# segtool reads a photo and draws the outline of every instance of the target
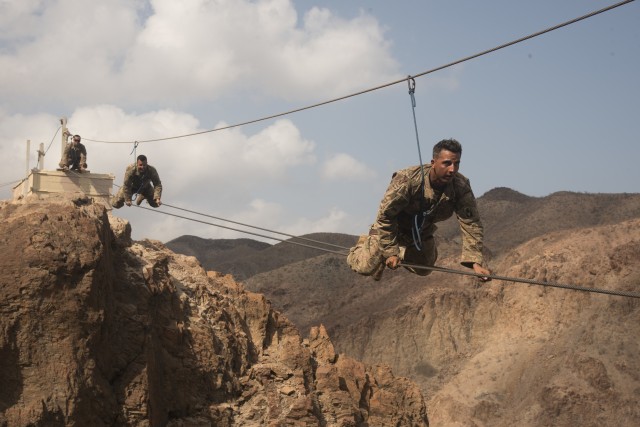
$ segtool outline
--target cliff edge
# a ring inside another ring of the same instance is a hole
[[[428,426],[425,403],[419,388],[409,380],[396,376],[384,365],[369,365],[336,353],[323,325],[312,328],[308,338],[303,340],[297,329],[260,294],[247,292],[229,276],[205,271],[194,257],[175,254],[156,240],[132,241],[130,224],[111,215],[103,206],[82,197],[0,203],[0,369],[0,425],[261,426],[265,425],[372,426]]]

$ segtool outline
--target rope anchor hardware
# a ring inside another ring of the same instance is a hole
[[[416,103],[414,94],[416,85],[415,78],[409,75],[407,78],[407,82],[409,90],[409,94],[411,99],[413,118],[420,166],[422,183],[421,184],[421,193],[424,194],[425,180],[424,168],[421,153],[416,116],[415,111]],[[412,228],[412,235],[415,248],[419,251],[422,251],[421,231],[428,213],[424,205],[424,197],[421,197],[420,203],[421,209],[420,207],[421,212],[415,215]]]
[[[415,78],[409,75],[407,78],[407,82],[409,90],[408,94],[409,93],[411,97],[412,102],[412,106],[415,107],[416,105],[415,98],[414,96],[416,84],[415,82]]]
[[[135,155],[137,147],[138,147],[139,143],[138,141],[134,141],[133,149],[132,150],[130,154],[133,154],[135,159],[136,156]]]

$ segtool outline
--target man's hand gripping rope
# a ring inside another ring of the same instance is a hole
[[[481,281],[486,282],[491,280],[490,276],[491,272],[477,263],[474,263],[472,267],[475,273],[482,276],[478,277]],[[402,263],[399,257],[394,255],[386,259],[385,263],[388,268],[392,270],[396,270]]]

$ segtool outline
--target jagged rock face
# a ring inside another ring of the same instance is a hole
[[[460,281],[462,287],[428,286],[396,309],[374,314],[335,335],[334,340],[345,353],[369,362],[388,363],[397,372],[421,384],[426,396],[430,420],[435,425],[458,426],[603,426],[634,427],[640,425],[640,338],[640,299],[500,281],[478,284],[474,279],[434,273],[429,280]],[[610,225],[551,233],[532,240],[493,262],[491,267],[497,275],[628,292],[640,293],[640,219]]]
[[[312,328],[309,338],[303,342],[296,328],[261,295],[247,292],[230,277],[205,272],[195,258],[174,254],[157,241],[131,242],[129,224],[109,215],[103,207],[81,199],[0,203],[0,389],[0,425],[252,426],[308,425],[331,426],[428,426],[424,400],[418,387],[407,379],[394,377],[388,367],[366,365],[336,352],[323,326]]]

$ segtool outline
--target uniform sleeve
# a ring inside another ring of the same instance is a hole
[[[67,166],[67,161],[68,161],[70,145],[68,144],[66,144],[64,149],[62,157],[60,161],[59,165],[61,168],[65,166]]]
[[[384,195],[379,207],[376,221],[373,228],[376,229],[380,237],[380,243],[383,250],[383,256],[386,258],[399,255],[400,251],[398,240],[398,215],[408,204],[411,198],[410,191],[410,181],[406,174],[402,173],[395,173],[389,186]]]
[[[462,233],[462,245],[461,264],[470,268],[476,263],[482,265],[483,261],[483,226],[481,222],[475,198],[468,180],[464,179],[463,185],[457,191],[458,199],[455,207],[457,219]]]
[[[158,173],[156,169],[154,168],[153,167],[152,172],[151,180],[154,186],[154,199],[160,199],[162,194],[162,186],[160,178]]]
[[[124,196],[126,202],[131,202],[132,194],[133,176],[135,171],[135,167],[128,166],[125,172],[123,186]]]
[[[83,165],[81,166],[86,167],[87,155],[86,147],[83,145],[81,145],[80,150],[80,165]]]

